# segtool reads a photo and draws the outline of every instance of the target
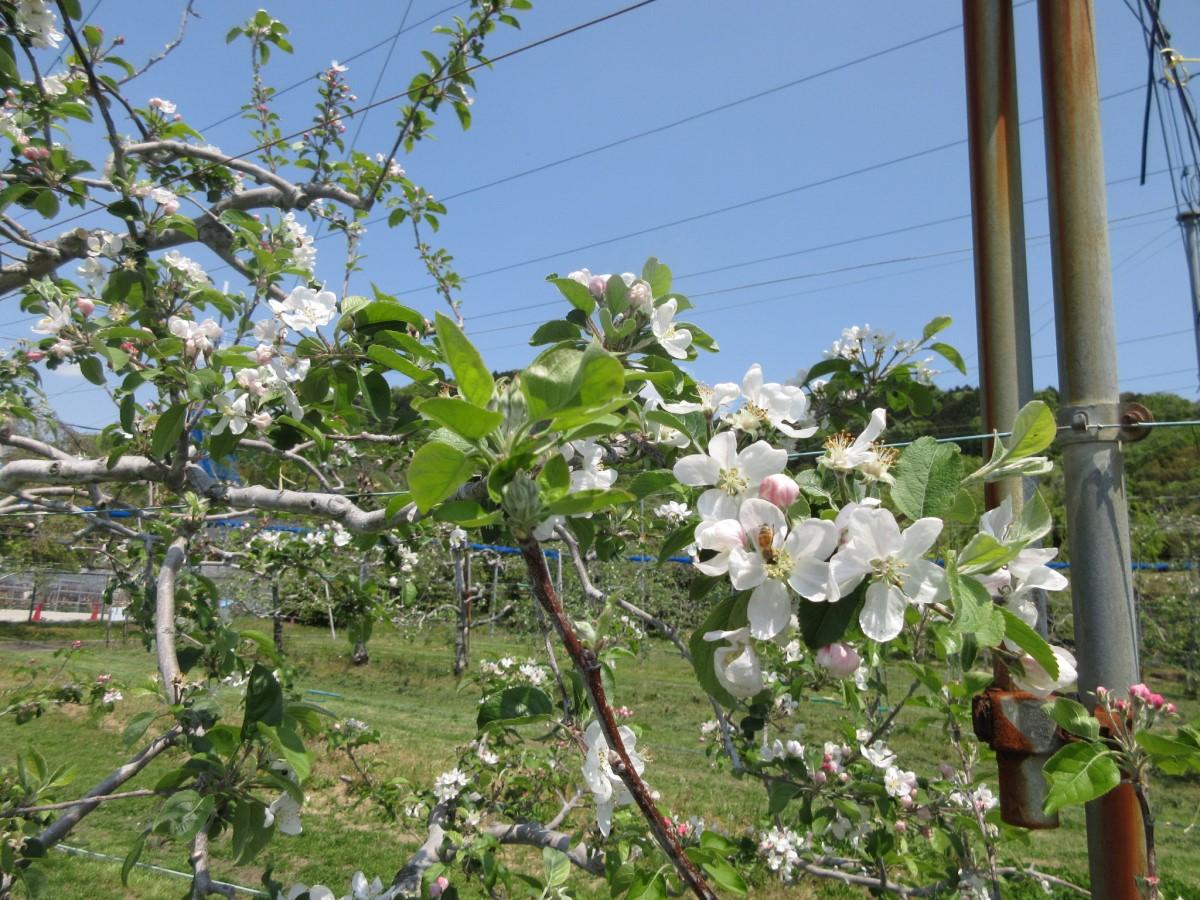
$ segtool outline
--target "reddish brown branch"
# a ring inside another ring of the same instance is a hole
[[[532,581],[534,595],[548,616],[587,687],[594,711],[610,748],[619,760],[611,767],[628,789],[656,840],[673,864],[680,878],[695,895],[703,900],[716,900],[717,896],[685,854],[676,837],[655,804],[645,783],[637,773],[621,738],[614,713],[603,688],[599,663],[593,652],[582,645],[563,609],[539,543],[532,536],[517,539]]]

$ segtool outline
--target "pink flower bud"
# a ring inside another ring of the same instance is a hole
[[[845,784],[849,782],[850,778],[849,774],[845,772],[840,772],[838,778],[840,783]]]
[[[838,642],[819,649],[816,655],[816,662],[831,673],[834,677],[841,678],[851,677],[861,664],[861,659],[853,647],[842,642]]]
[[[429,896],[432,898],[440,897],[447,887],[449,887],[449,880],[444,876],[439,876],[433,883],[429,885],[428,890]]]
[[[589,280],[588,287],[591,294],[597,299],[602,299],[606,288],[607,278],[602,275],[595,275]]]
[[[38,147],[32,146],[26,146],[22,151],[22,155],[34,162],[40,158],[40,151]]]
[[[269,364],[274,354],[273,348],[269,345],[264,343],[259,345],[256,349],[255,354],[256,361],[261,365],[265,365]]]
[[[95,309],[95,301],[86,297],[78,297],[75,303],[76,309],[85,317],[90,316]]]
[[[28,360],[33,363],[37,363],[44,359],[46,354],[42,351],[38,350],[30,350],[26,355]]]
[[[828,780],[827,774],[823,771],[814,772],[813,778],[814,782],[821,785],[826,784]]]
[[[1167,703],[1164,708],[1165,715],[1175,715],[1177,712],[1177,708],[1176,704],[1172,703]]]
[[[907,809],[913,806],[914,802],[910,794],[905,794],[900,797],[898,801],[901,806]]]
[[[1147,701],[1151,693],[1147,686],[1143,683],[1133,684],[1129,689],[1129,698]]]
[[[895,829],[898,833],[902,834],[906,833],[907,829],[907,823],[902,820],[895,823]]]
[[[1095,689],[1095,694],[1100,700],[1104,700],[1109,694],[1109,692],[1107,688],[1103,686],[1097,686]]]
[[[71,649],[77,650],[82,648],[83,644],[81,640],[74,640],[71,645]]]
[[[800,488],[793,478],[784,473],[768,475],[760,484],[759,497],[770,502],[783,510],[787,510],[796,500],[800,492]]]
[[[1165,699],[1162,695],[1155,693],[1151,693],[1146,701],[1150,707],[1156,710],[1164,708],[1165,703]]]

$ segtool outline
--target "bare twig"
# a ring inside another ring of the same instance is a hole
[[[161,795],[157,791],[149,789],[138,789],[129,791],[58,802],[26,807],[14,808],[0,812],[0,818],[22,817],[44,812],[70,808],[76,806],[90,804],[97,804],[115,800],[136,798]]]
[[[200,17],[193,10],[195,0],[188,0],[182,14],[176,36],[166,44],[160,53],[150,58],[140,69],[118,81],[117,84],[122,86],[139,77],[152,67],[163,60],[181,44],[185,36],[190,16]]]

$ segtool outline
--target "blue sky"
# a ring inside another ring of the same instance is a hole
[[[477,74],[478,95],[469,132],[449,118],[403,163],[410,176],[441,198],[456,196],[437,240],[456,256],[468,331],[495,369],[519,366],[533,357],[526,338],[555,307],[519,308],[556,300],[543,276],[586,266],[594,272],[637,270],[653,254],[674,268],[678,289],[694,298],[696,321],[718,339],[723,352],[697,360],[692,371],[706,381],[736,379],[756,360],[777,381],[816,361],[845,325],[865,324],[910,337],[934,314],[954,316],[949,338],[973,366],[976,360],[967,150],[964,85],[960,2],[835,4],[769,0],[740,4],[659,0],[649,6],[514,57]],[[1195,393],[1196,359],[1186,267],[1166,173],[1137,185],[1147,56],[1139,26],[1122,1],[1098,0],[1096,12],[1101,95],[1105,152],[1108,192],[1122,388]],[[227,28],[251,15],[258,4],[200,2],[183,47],[131,86],[131,98],[169,97],[194,127],[216,122],[243,103],[249,81],[245,44],[225,45]],[[1020,108],[1022,145],[1036,385],[1056,381],[1044,161],[1035,3],[1016,9]],[[407,1],[353,0],[335,5],[292,1],[267,8],[291,27],[295,54],[273,58],[267,80],[283,87],[374,45],[399,29]],[[440,307],[411,248],[411,232],[380,224],[365,239],[365,271],[351,289],[362,293],[373,281],[429,314]],[[349,80],[363,102],[380,76],[379,98],[401,91],[417,69],[419,48],[441,46],[445,38],[429,34],[435,19],[401,35],[388,62],[390,41],[350,62]],[[175,34],[181,3],[101,2],[94,21],[127,39],[126,56],[136,63]],[[522,17],[523,31],[501,30],[488,47],[493,55],[619,8],[619,0],[542,1]],[[51,376],[46,384],[65,420],[89,426],[112,420],[102,394],[78,378]],[[1162,16],[1183,56],[1200,56],[1200,3],[1165,0]],[[390,147],[395,105],[370,112],[356,146],[370,153]],[[298,130],[310,119],[315,94],[306,85],[279,98],[284,130]],[[232,153],[250,147],[243,122],[235,120],[204,130],[207,139]],[[340,284],[338,241],[321,241],[320,274]],[[452,0],[412,0],[408,24],[448,8]],[[1151,130],[1149,171],[1167,168],[1157,120]],[[579,154],[585,156],[480,190],[473,188]],[[25,333],[14,302],[2,333],[10,338]],[[939,379],[945,387],[965,380],[953,372]]]

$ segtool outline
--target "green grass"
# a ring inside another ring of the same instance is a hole
[[[287,629],[288,658],[301,669],[300,686],[341,695],[312,697],[338,715],[362,718],[381,730],[383,742],[366,754],[378,778],[402,776],[422,785],[447,768],[456,748],[473,737],[478,694],[473,688],[457,692],[450,671],[452,648],[448,633],[434,630],[409,639],[380,628],[371,643],[371,665],[352,668],[345,641],[332,642],[324,630],[296,626]],[[632,707],[654,757],[647,774],[669,813],[700,816],[736,832],[752,824],[763,807],[761,789],[713,770],[699,739],[698,724],[712,715],[687,666],[664,646],[620,664],[618,702]],[[300,837],[276,839],[253,867],[231,867],[218,844],[213,865],[215,878],[258,887],[262,864],[271,862],[281,882],[323,883],[342,892],[356,868],[388,880],[418,841],[417,835],[383,819],[373,807],[348,794],[338,776],[352,772],[346,758],[323,756],[317,763]],[[115,714],[98,718],[76,708],[57,709],[26,725],[0,724],[0,759],[9,762],[16,751],[35,747],[52,762],[71,762],[78,770],[77,782],[64,795],[78,794],[129,755],[119,736],[124,723],[151,701],[122,702]],[[100,627],[83,625],[0,625],[0,688],[16,684],[16,668],[32,659],[49,666],[52,650],[80,637],[86,644],[70,665],[82,678],[108,672],[132,685],[153,672],[153,660],[135,637],[106,649]],[[1200,897],[1200,864],[1195,837],[1184,830],[1200,804],[1200,784],[1175,778],[1157,789],[1159,856],[1170,896]],[[125,898],[176,898],[186,886],[182,881],[145,870],[136,872],[127,889],[120,884],[119,864],[57,855],[49,873],[52,897]],[[1026,847],[1016,849],[1018,862],[1033,862],[1080,883],[1086,881],[1086,847],[1080,811],[1069,811],[1060,830],[1034,834]],[[121,857],[152,806],[147,800],[112,802],[89,816],[67,841],[70,845]],[[929,727],[905,711],[892,743],[901,755],[927,768],[935,764]],[[472,659],[536,654],[530,638],[499,633],[493,637],[476,634]],[[754,896],[834,898],[863,895],[823,882],[792,887],[764,886]],[[841,712],[835,703],[810,703],[800,713],[811,740],[832,732]],[[187,871],[186,848],[172,843],[149,844],[142,861]],[[536,872],[541,866],[537,852],[513,850],[509,859]],[[127,787],[148,786],[168,764],[161,760]],[[1194,703],[1182,711],[1192,717],[1199,711]]]

